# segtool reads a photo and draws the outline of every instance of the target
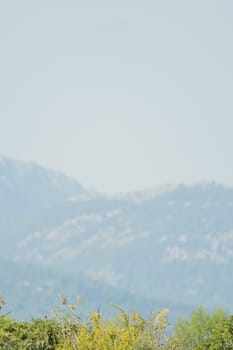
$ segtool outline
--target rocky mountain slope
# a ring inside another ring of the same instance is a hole
[[[212,183],[189,186],[172,186],[155,190],[142,191],[119,196],[106,196],[102,194],[91,194],[74,181],[54,172],[48,171],[36,165],[29,165],[6,159],[0,161],[0,232],[3,243],[0,248],[2,264],[0,289],[9,294],[11,304],[15,306],[17,316],[25,315],[25,310],[37,300],[36,305],[42,311],[46,311],[44,299],[48,308],[59,291],[70,295],[81,294],[85,301],[97,306],[111,300],[129,308],[136,306],[141,312],[148,312],[150,308],[170,307],[173,314],[186,313],[197,305],[202,304],[210,308],[220,306],[233,310],[232,294],[233,286],[233,189]],[[17,288],[17,296],[11,292],[13,288]],[[24,304],[18,300],[18,296],[24,300]],[[9,203],[6,210],[5,203]]]

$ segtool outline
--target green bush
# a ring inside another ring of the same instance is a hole
[[[0,349],[3,350],[159,350],[233,350],[233,316],[230,316],[221,309],[216,310],[210,313],[201,307],[197,310],[187,319],[178,319],[173,335],[167,336],[167,314],[168,310],[164,309],[150,316],[146,321],[140,313],[133,312],[128,315],[123,309],[117,306],[113,305],[119,312],[118,316],[110,320],[106,320],[97,312],[92,313],[88,321],[84,322],[79,318],[78,305],[68,304],[66,298],[62,295],[61,306],[61,310],[54,310],[52,318],[47,317],[39,319],[34,319],[30,322],[17,322],[6,315],[2,314],[0,317]],[[3,298],[0,297],[0,309],[4,304]]]
[[[147,320],[144,319],[141,314],[134,312],[128,315],[122,308],[112,305],[119,311],[119,315],[110,320],[106,320],[97,312],[93,312],[90,316],[89,321],[83,322],[80,318],[77,311],[77,306],[67,303],[66,297],[62,297],[62,306],[61,310],[53,310],[53,319],[34,319],[30,322],[17,322],[6,316],[1,317],[0,322],[0,348],[4,350],[10,349],[15,350],[100,350],[144,350],[165,349],[166,339],[165,332],[167,325],[167,314],[168,310],[164,309],[153,315]]]
[[[211,314],[207,311],[200,307],[197,311],[193,312],[190,318],[186,320],[179,319],[177,323],[174,335],[170,338],[174,348],[180,350],[228,350],[233,349],[233,316],[230,316],[221,309],[217,309]]]
[[[56,345],[58,345],[60,338],[60,326],[55,320],[51,319],[36,319],[31,322],[16,322],[8,317],[4,316],[0,318],[0,348],[6,350],[6,349],[25,350],[51,350],[56,349]]]

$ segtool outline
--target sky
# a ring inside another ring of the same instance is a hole
[[[27,161],[33,161],[50,168],[60,170],[77,179],[85,186],[109,193],[123,192],[174,183],[191,183],[203,181],[215,181],[233,186],[233,1],[199,0],[194,1],[180,0],[104,0],[52,0],[28,1],[8,0],[0,3],[0,154]]]

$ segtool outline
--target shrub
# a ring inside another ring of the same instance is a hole
[[[221,342],[220,334],[225,339],[229,339],[229,326],[227,326],[229,323],[229,316],[221,309],[217,309],[211,314],[207,311],[200,307],[197,311],[193,312],[190,318],[186,320],[179,319],[176,325],[175,334],[171,337],[171,341],[174,348],[180,350],[202,350],[206,349],[213,350],[228,350],[228,348],[223,348],[219,347]],[[226,330],[224,335],[223,329]]]
[[[132,312],[129,316],[122,308],[112,305],[120,311],[118,316],[111,320],[107,320],[102,317],[99,312],[95,312],[90,315],[89,322],[85,323],[80,322],[76,323],[76,331],[72,333],[72,337],[68,337],[58,348],[60,350],[114,350],[151,350],[161,348],[166,343],[165,330],[167,326],[167,310],[165,309],[150,317],[147,321],[138,312]]]
[[[0,348],[5,350],[9,349],[22,350],[55,350],[56,346],[59,342],[60,338],[60,326],[55,320],[41,319],[36,319],[31,322],[17,322],[5,316],[0,319]]]
[[[110,320],[103,318],[99,312],[93,312],[86,322],[82,321],[77,310],[78,306],[72,304],[68,304],[66,298],[62,295],[61,308],[53,311],[53,318],[48,318],[34,319],[30,322],[17,322],[6,315],[0,315],[0,349],[5,350],[113,350],[211,350],[233,350],[233,316],[230,316],[220,309],[216,310],[211,314],[201,307],[197,311],[193,312],[189,319],[179,319],[174,332],[171,336],[167,336],[167,309],[163,309],[156,313],[151,315],[146,321],[139,312],[132,312],[128,314],[121,308],[115,305],[111,305],[118,310],[117,316]],[[3,297],[0,302],[3,306]]]

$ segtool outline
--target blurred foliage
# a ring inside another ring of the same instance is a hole
[[[170,340],[172,345],[174,349],[183,350],[228,350],[233,349],[233,316],[229,315],[221,309],[214,310],[211,314],[202,307],[199,307],[199,309],[191,314],[190,318],[186,320],[180,318],[177,322],[175,331]]]
[[[233,349],[233,316],[229,315],[221,309],[217,309],[211,313],[207,311],[202,307],[192,313],[188,319],[179,319],[172,334],[168,332],[168,323],[167,319],[168,309],[162,309],[156,313],[152,314],[146,319],[139,313],[135,311],[128,313],[122,308],[113,304],[110,305],[117,311],[116,316],[109,319],[104,318],[99,311],[92,312],[87,320],[83,321],[79,314],[80,302],[79,296],[76,304],[69,303],[64,295],[60,295],[60,308],[52,310],[51,316],[46,315],[42,318],[34,319],[30,322],[26,321],[17,321],[2,313],[0,316],[0,349],[25,350],[145,350],[229,350]],[[0,308],[4,306],[5,302],[2,296],[0,296]]]

